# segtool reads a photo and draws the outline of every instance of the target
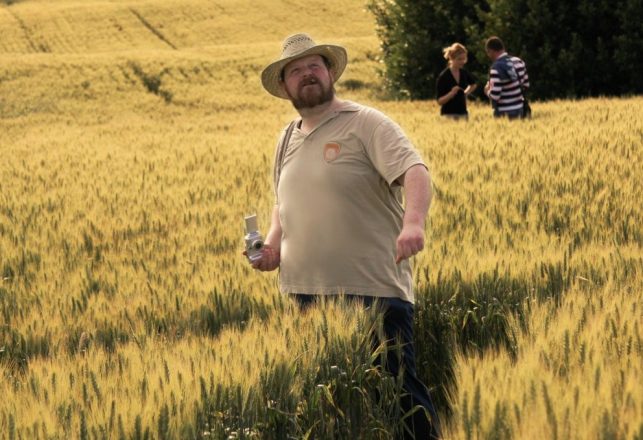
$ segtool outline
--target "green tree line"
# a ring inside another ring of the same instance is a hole
[[[438,74],[447,66],[441,50],[455,42],[463,43],[469,51],[469,62],[465,68],[473,73],[481,85],[487,80],[489,62],[484,51],[484,40],[494,34],[503,40],[509,53],[520,57],[526,62],[531,82],[530,96],[535,99],[574,98],[593,96],[617,96],[642,93],[643,47],[643,0],[368,0],[368,8],[375,16],[385,67],[384,78],[387,89],[397,98],[426,99],[435,98],[435,84]],[[476,94],[484,97],[480,88]]]

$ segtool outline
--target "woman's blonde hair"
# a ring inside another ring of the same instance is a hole
[[[465,46],[461,44],[456,42],[450,46],[443,49],[443,57],[450,63],[455,58],[462,53],[467,53],[467,50]]]

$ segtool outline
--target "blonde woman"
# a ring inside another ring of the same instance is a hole
[[[467,53],[467,49],[461,43],[455,43],[450,46],[443,49],[444,58],[448,61],[448,67],[441,72],[437,80],[437,100],[441,107],[441,115],[458,119],[461,118],[467,119],[468,115],[466,104],[466,97],[476,89],[477,85],[474,77],[462,67],[468,62]]]

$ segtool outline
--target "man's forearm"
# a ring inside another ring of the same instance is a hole
[[[404,189],[406,203],[405,204],[404,224],[415,224],[424,228],[425,221],[430,205],[432,198],[432,191],[429,171],[422,165],[417,164],[408,169],[403,177],[402,182]]]
[[[278,205],[275,205],[272,212],[270,229],[266,235],[265,243],[277,250],[280,250],[282,232],[279,215],[279,210]]]
[[[398,264],[407,259],[415,255],[424,248],[424,233],[425,222],[432,196],[430,185],[430,177],[427,169],[422,165],[418,164],[411,167],[398,180],[404,187],[406,203],[402,229],[396,241],[396,254],[395,263]]]

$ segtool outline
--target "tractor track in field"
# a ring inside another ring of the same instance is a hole
[[[42,43],[38,44],[36,43],[31,30],[20,16],[15,13],[10,7],[6,7],[5,9],[16,21],[23,32],[24,36],[32,50],[35,52],[46,53],[50,52],[50,48],[45,44]]]
[[[151,32],[160,40],[162,41],[173,49],[178,51],[178,48],[156,28],[149,22],[136,10],[132,8],[129,8],[130,12]]]

